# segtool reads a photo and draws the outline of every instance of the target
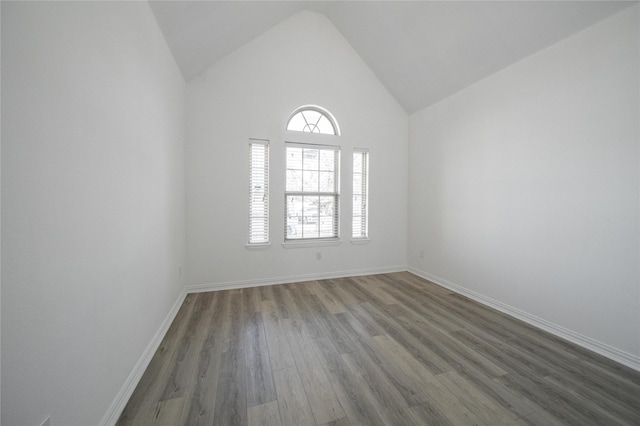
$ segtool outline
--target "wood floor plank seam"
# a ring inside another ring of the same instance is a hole
[[[117,426],[158,425],[281,425],[285,426],[436,425],[640,425],[640,373],[407,272],[384,274],[188,294],[118,420]]]

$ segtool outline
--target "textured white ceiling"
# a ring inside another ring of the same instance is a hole
[[[300,10],[309,9],[326,15],[408,113],[424,108],[505,67],[569,36],[622,9],[639,2],[616,1],[379,1],[150,1],[153,13],[187,82],[223,57]]]

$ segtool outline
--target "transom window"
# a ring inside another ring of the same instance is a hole
[[[339,129],[336,121],[329,111],[317,106],[308,105],[298,108],[291,116],[287,124],[287,130],[334,135],[339,135]]]
[[[340,148],[335,146],[287,143],[286,148],[285,233],[285,241],[315,239],[338,239],[339,183],[339,174]]]

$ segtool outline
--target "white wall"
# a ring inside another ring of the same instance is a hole
[[[640,366],[639,194],[640,86],[639,6],[635,6],[504,70],[410,117],[409,174],[409,220],[408,263],[414,270],[504,304],[602,344]]]
[[[146,2],[67,2],[11,3],[2,1],[2,425],[38,425],[51,414],[51,425],[92,425],[100,421],[185,286],[177,268],[184,262],[184,83]]]
[[[295,15],[223,59],[187,85],[187,227],[188,283],[194,285],[259,282],[275,279],[294,279],[302,276],[339,275],[406,266],[407,163],[408,119],[407,115],[324,15],[306,11]],[[293,110],[304,104],[318,104],[332,112],[341,126],[342,136],[318,136],[312,139],[317,142],[342,145],[342,190],[341,246],[287,249],[282,246],[284,229],[284,141],[305,141],[308,134],[285,131],[286,121]],[[248,138],[270,139],[271,246],[268,250],[250,251],[245,248],[248,236]],[[370,245],[351,245],[351,156],[353,147],[369,147],[371,160],[370,193]],[[321,252],[322,260],[316,260],[316,252]]]

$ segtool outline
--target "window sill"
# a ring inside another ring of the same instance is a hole
[[[250,244],[248,243],[244,246],[249,250],[265,250],[271,247],[271,243],[262,243]]]
[[[351,241],[352,244],[357,245],[361,245],[368,244],[370,243],[370,239],[368,238],[352,238]]]
[[[284,248],[297,248],[314,247],[333,246],[337,246],[341,244],[343,240],[337,239],[332,239],[330,240],[325,240],[303,241],[289,241],[282,243]]]

